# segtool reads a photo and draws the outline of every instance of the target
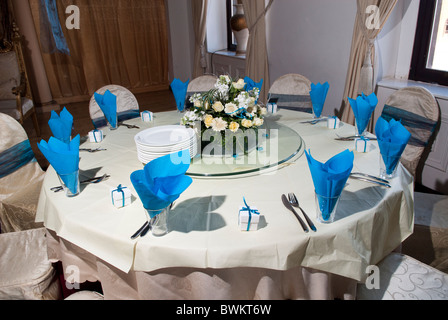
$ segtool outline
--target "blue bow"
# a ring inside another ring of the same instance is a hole
[[[249,207],[245,199],[245,197],[243,197],[243,202],[244,200],[245,207],[243,207],[240,211],[246,212],[246,210],[249,214],[249,218],[248,222],[247,231],[249,231],[252,217],[252,214],[256,214],[258,215],[260,214],[258,210],[254,210]]]
[[[123,189],[127,187],[122,187],[121,183],[120,185],[118,185],[117,189],[113,190],[112,193],[112,200],[114,204],[113,193],[116,192],[121,192],[122,194],[122,205],[124,208],[125,204],[125,195]]]
[[[364,152],[368,151],[367,150],[367,142],[371,141],[370,140],[370,139],[364,136],[362,136],[357,139],[364,141]]]

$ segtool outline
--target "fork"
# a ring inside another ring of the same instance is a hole
[[[300,206],[298,202],[297,198],[294,193],[288,193],[288,199],[292,206],[299,208],[304,216],[307,222],[311,229],[315,232],[317,231],[317,229],[311,220],[308,216]]]

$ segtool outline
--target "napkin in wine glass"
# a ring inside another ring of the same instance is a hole
[[[183,111],[185,103],[186,96],[189,82],[189,78],[185,83],[179,79],[175,78],[170,85],[171,88],[175,98],[177,108],[179,111]]]
[[[311,87],[310,96],[312,103],[313,110],[316,117],[320,117],[322,112],[329,88],[329,84],[330,83],[326,82],[322,84],[320,83],[316,83],[318,84],[311,83]]]
[[[54,137],[66,143],[70,142],[71,138],[73,123],[73,117],[68,110],[64,107],[62,111],[61,111],[59,115],[53,110],[51,112],[51,116],[48,122],[48,124]]]
[[[192,178],[185,175],[190,165],[190,155],[189,150],[184,150],[179,152],[166,155],[156,159],[146,164],[143,170],[134,171],[130,177],[133,185],[145,209],[150,210],[161,210],[167,207],[173,202],[189,187],[192,182]]]
[[[316,193],[322,196],[331,197],[338,197],[340,196],[353,167],[354,153],[348,149],[329,159],[326,163],[322,163],[314,159],[311,155],[311,151],[305,151]],[[324,217],[332,212],[338,200],[330,201],[324,204],[320,204],[320,207],[324,209],[323,213]]]
[[[115,95],[108,90],[107,89],[103,95],[102,95],[98,93],[94,92],[94,97],[96,101],[100,107],[106,118],[112,127],[117,127],[117,99],[116,95]]]
[[[383,118],[379,117],[375,126],[375,130],[381,155],[385,164],[387,174],[392,174],[399,160],[411,137],[410,133],[401,123],[392,118],[389,122]]]
[[[75,172],[79,170],[79,154],[80,136],[79,134],[67,144],[51,136],[48,143],[43,139],[37,146],[58,174],[63,175]],[[61,177],[68,188],[74,193],[76,192],[77,182],[77,175],[70,176]]]
[[[358,134],[363,133],[369,122],[372,114],[378,103],[378,99],[374,92],[368,96],[363,93],[355,99],[348,98],[350,104],[352,108],[355,118],[356,123],[358,130]]]

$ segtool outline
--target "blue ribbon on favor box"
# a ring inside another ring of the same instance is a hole
[[[370,140],[369,138],[362,136],[357,139],[364,141],[364,152],[368,151],[367,150],[367,142],[371,141]]]
[[[100,132],[100,130],[98,129],[94,129],[93,132],[93,134],[95,142],[98,142],[96,136],[96,134],[94,134]],[[101,135],[102,137],[102,132]]]
[[[245,197],[243,197],[243,202],[244,200],[245,207],[244,207],[239,211],[244,211],[242,212],[248,211],[249,215],[248,225],[247,227],[247,231],[249,231],[251,223],[252,215],[252,214],[256,214],[258,215],[260,214],[258,210],[254,210],[249,207],[245,199]]]
[[[151,121],[152,120],[151,113],[152,112],[145,110],[147,111],[143,111],[142,114],[142,121],[144,117],[143,116],[144,114],[148,114],[149,116],[149,120]]]
[[[328,118],[330,119],[334,119],[334,129],[336,129],[337,122],[338,118],[337,116],[332,116]]]
[[[122,194],[122,199],[123,205],[122,205],[124,208],[125,204],[125,195],[123,189],[128,188],[126,187],[122,187],[121,183],[120,185],[118,185],[117,189],[113,190],[112,193],[112,201],[114,205],[114,201],[113,194],[115,192],[121,192]]]

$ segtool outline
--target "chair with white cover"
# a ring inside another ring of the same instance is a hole
[[[72,294],[63,300],[104,300],[104,296],[101,294],[95,291],[82,290]]]
[[[46,232],[45,228],[39,228],[23,231],[0,234],[0,300],[58,300],[62,298],[62,293],[58,275],[52,264],[48,259],[47,253]]]
[[[41,168],[36,160],[27,135],[20,123],[8,115],[0,113],[0,218],[0,227],[2,233],[18,231],[42,227],[42,223],[35,223],[35,218],[38,200],[45,172]]]
[[[381,116],[387,120],[394,119],[401,122],[411,134],[411,138],[400,160],[404,166],[417,180],[425,161],[425,156],[430,150],[431,144],[434,140],[440,121],[440,110],[437,102],[433,95],[426,89],[422,87],[409,87],[396,90],[386,101]],[[414,233],[403,244],[403,251],[440,270],[448,271],[448,196],[418,192],[414,192]],[[432,253],[430,247],[434,249]],[[432,258],[429,254],[431,251]]]
[[[11,42],[4,40],[0,49],[0,112],[9,115],[22,124],[27,117],[32,117],[34,126],[37,136],[41,134],[38,122],[32,93],[28,79],[22,47],[22,38],[17,28],[14,24]]]
[[[290,73],[280,77],[275,80],[270,88],[268,96],[268,102],[276,102],[278,108],[288,109],[303,112],[312,113],[312,104],[310,96],[311,86],[311,81],[300,74]]]
[[[140,117],[139,105],[137,100],[133,93],[125,87],[118,85],[106,85],[95,92],[102,95],[108,90],[117,97],[117,112],[118,122]],[[107,121],[102,110],[96,101],[94,95],[92,95],[89,105],[89,113],[92,121],[95,128],[103,127],[107,125]]]
[[[425,150],[432,141],[438,124],[440,121],[440,110],[437,102],[432,94],[426,89],[422,87],[407,87],[398,90],[391,94],[386,101],[382,112],[381,117],[387,120],[394,119],[401,122],[406,129],[411,133],[411,138],[402,155],[401,160],[404,167],[415,177],[417,173],[417,170]]]
[[[216,80],[217,82],[218,77],[214,75],[204,75],[196,78],[189,82],[187,89],[187,97],[190,96],[195,93],[203,93],[215,88]]]
[[[444,273],[421,262],[406,255],[398,253],[391,253],[377,265],[379,271],[376,278],[372,273],[372,279],[368,279],[369,284],[369,288],[364,284],[358,284],[357,291],[357,300],[448,300],[448,274]],[[373,286],[375,281],[379,281],[377,289]]]

